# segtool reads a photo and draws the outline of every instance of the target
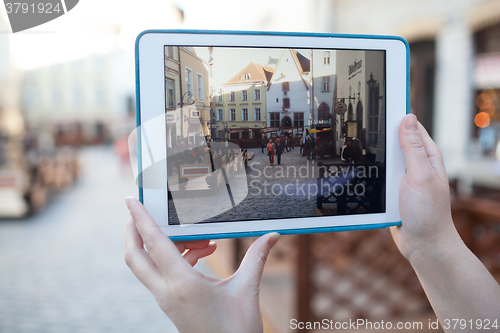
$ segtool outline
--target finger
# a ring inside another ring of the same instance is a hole
[[[202,258],[210,255],[216,250],[217,246],[215,242],[210,242],[207,246],[203,248],[191,249],[187,252],[184,255],[184,259],[192,266],[194,266],[198,261],[198,260]]]
[[[407,171],[407,176],[410,181],[417,181],[423,178],[429,178],[436,174],[430,163],[424,146],[416,117],[412,113],[404,117],[399,129],[399,136],[400,144],[403,154]]]
[[[280,234],[274,232],[262,236],[255,241],[248,250],[238,270],[235,275],[242,279],[243,285],[247,286],[250,285],[258,288],[264,267],[266,261],[271,248],[274,246],[280,237]]]
[[[143,205],[136,199],[132,197],[127,197],[126,202],[141,238],[148,253],[162,274],[167,278],[174,278],[186,273],[190,267],[182,257],[174,243],[161,231],[153,219],[149,215]]]
[[[130,219],[126,226],[126,232],[125,243],[126,247],[125,252],[125,261],[137,278],[152,292],[161,286],[163,280],[160,272],[149,255],[143,247],[142,239],[132,219]]]
[[[418,123],[419,130],[421,134],[422,141],[428,157],[430,163],[433,168],[442,182],[448,183],[448,180],[443,158],[441,151],[437,145],[432,139],[425,128],[421,123]]]
[[[180,253],[185,253],[183,252],[187,249],[197,249],[206,247],[210,242],[210,240],[198,240],[194,241],[186,241],[174,242]]]

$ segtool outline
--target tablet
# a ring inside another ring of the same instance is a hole
[[[130,136],[137,149],[137,180],[140,200],[164,233],[174,240],[190,240],[256,236],[273,231],[283,234],[308,233],[381,228],[400,224],[398,200],[400,182],[405,173],[405,166],[398,139],[399,124],[409,109],[409,46],[403,38],[387,36],[223,31],[149,30],[138,35],[136,42],[136,76],[137,130]]]

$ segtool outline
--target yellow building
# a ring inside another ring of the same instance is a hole
[[[223,89],[215,93],[214,111],[216,116],[217,137],[221,138],[236,139],[258,139],[262,136],[260,130],[266,127],[267,119],[266,91],[267,85],[272,76],[274,69],[252,62],[222,86]]]

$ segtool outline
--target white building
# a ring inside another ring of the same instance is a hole
[[[311,72],[313,79],[312,92],[314,104],[314,108],[312,118],[317,129],[328,128],[331,126],[331,116],[334,104],[336,100],[336,51],[330,50],[313,50],[312,65],[312,72]]]
[[[336,52],[337,88],[337,98],[345,102],[347,106],[347,112],[343,115],[336,115],[337,124],[336,128],[337,138],[345,134],[344,121],[357,121],[357,128],[356,133],[350,133],[351,137],[355,137],[361,140],[362,145],[368,155],[379,162],[385,162],[385,58],[385,54],[380,51],[360,51],[342,50]]]
[[[300,128],[309,127],[311,122],[310,83],[310,59],[304,55],[292,49],[284,49],[275,69],[274,73],[269,84],[267,94],[267,127]],[[309,57],[310,50],[303,50]]]
[[[120,51],[105,55],[96,55],[81,59],[64,63],[60,63],[31,70],[25,72],[22,90],[22,108],[23,114],[29,126],[34,128],[57,129],[57,131],[75,131],[75,124],[83,131],[82,136],[90,138],[94,137],[104,126],[109,128],[118,135],[125,135],[134,128],[123,124],[123,119],[133,117],[135,113],[135,92],[134,61],[133,52]]]

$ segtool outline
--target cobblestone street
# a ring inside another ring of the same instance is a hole
[[[125,225],[129,215],[123,199],[128,195],[137,196],[137,190],[129,172],[120,173],[119,163],[111,148],[98,147],[81,150],[82,172],[81,180],[73,187],[53,198],[44,211],[35,216],[21,220],[0,220],[0,332],[5,333],[35,332],[39,333],[52,332],[121,332],[177,332],[174,326],[160,309],[147,289],[136,278],[123,261]]]
[[[269,157],[258,148],[247,149],[255,154],[253,159],[249,161],[246,171],[248,193],[242,201],[232,209],[229,200],[223,198],[228,196],[224,189],[216,194],[221,197],[217,205],[227,205],[227,210],[223,213],[204,220],[205,222],[226,221],[257,220],[286,218],[309,217],[316,216],[316,201],[318,169],[317,160],[308,161],[299,151],[300,147],[295,147],[295,149],[284,153],[281,158],[281,165],[277,165],[277,156],[274,157],[274,165],[270,166]],[[204,211],[210,211],[211,207],[206,202],[206,197],[200,196],[197,206],[202,208],[205,203]],[[175,218],[175,212],[172,208],[172,200],[170,200],[169,212]],[[326,159],[321,162],[338,162],[340,159]],[[186,204],[197,200],[188,196],[189,200]],[[230,180],[230,185],[234,195],[235,189]],[[193,214],[201,215],[194,212]]]

